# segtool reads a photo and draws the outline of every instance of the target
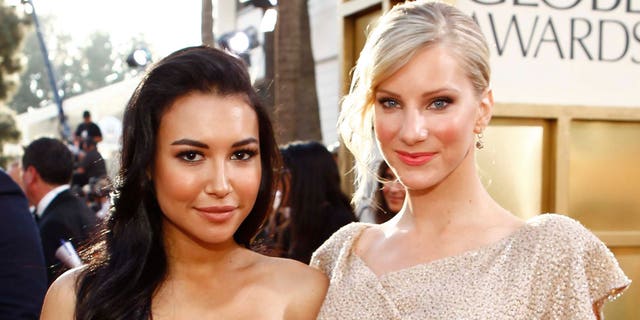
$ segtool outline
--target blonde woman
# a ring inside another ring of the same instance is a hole
[[[354,223],[342,228],[315,252],[311,264],[329,275],[330,285],[319,319],[600,319],[603,303],[621,292],[630,282],[607,247],[579,223],[563,215],[543,214],[524,222],[494,201],[480,182],[475,165],[476,136],[482,133],[490,121],[493,104],[493,93],[490,87],[489,50],[485,39],[472,19],[448,4],[417,1],[396,6],[382,17],[370,34],[356,66],[350,92],[344,99],[339,126],[344,143],[356,157],[358,181],[367,181],[375,143],[380,149],[384,158],[407,191],[405,206],[395,217],[383,224]],[[360,188],[353,199],[362,198]]]

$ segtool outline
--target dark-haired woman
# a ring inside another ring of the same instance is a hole
[[[281,237],[288,240],[285,244],[285,256],[305,263],[309,263],[312,253],[336,231],[345,225],[357,221],[349,202],[351,200],[340,190],[340,174],[333,156],[322,143],[314,141],[297,141],[285,145],[280,148],[284,163],[289,173],[285,186],[286,197],[281,210],[289,212],[287,230],[288,234]]]
[[[402,209],[406,192],[405,187],[400,182],[394,173],[385,161],[383,159],[379,165],[377,173],[379,179],[377,185],[375,196],[374,218],[376,223],[384,223],[392,218]]]
[[[52,285],[45,300],[41,319],[314,319],[325,294],[327,281],[323,275],[298,262],[262,256],[246,248],[270,211],[279,158],[270,122],[253,89],[246,69],[240,60],[216,49],[204,47],[191,47],[174,52],[154,66],[135,91],[125,111],[121,163],[113,207],[102,236],[89,251],[89,265],[68,272]]]

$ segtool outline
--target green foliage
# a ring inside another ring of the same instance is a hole
[[[14,143],[18,142],[21,136],[20,132],[16,125],[15,116],[15,112],[5,107],[0,106],[0,167],[6,168],[6,164],[9,159],[4,155],[3,150],[5,143]]]
[[[45,97],[49,97],[50,91],[44,61],[41,54],[35,32],[28,34],[25,40],[23,52],[27,62],[23,71],[20,76],[20,85],[18,90],[9,104],[9,107],[19,113],[25,112],[29,106],[36,107],[40,106],[41,101],[48,102]]]
[[[0,0],[0,101],[8,100],[16,89],[18,85],[17,74],[21,68],[20,57],[18,54],[21,48],[21,42],[24,36],[25,30],[29,22],[18,14],[17,8],[8,6],[4,3],[4,0]]]
[[[86,43],[80,45],[74,44],[72,36],[68,34],[56,33],[55,20],[48,16],[39,16],[40,24],[48,49],[51,63],[62,98],[65,99],[109,85],[124,79],[129,69],[126,65],[124,58],[134,46],[122,48],[114,48],[108,33],[100,32],[92,33]],[[31,108],[37,108],[53,103],[53,93],[51,89],[43,58],[35,32],[31,32],[26,36],[24,48],[22,52],[26,58],[26,67],[20,78],[21,85],[13,98],[8,106],[20,114]],[[144,41],[131,39],[137,43],[144,43]],[[51,38],[55,41],[47,41]]]

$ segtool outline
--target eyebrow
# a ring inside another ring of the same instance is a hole
[[[454,88],[448,87],[444,87],[446,88],[442,88],[422,93],[423,97],[427,96],[431,96],[435,95],[442,94],[449,92],[458,93],[461,91],[459,90]],[[380,88],[376,90],[376,93],[381,92],[385,94],[396,96],[400,95],[396,93],[388,90],[382,89],[381,90]]]
[[[253,143],[258,143],[258,139],[257,139],[253,137],[249,137],[251,138],[244,139],[233,144],[232,143],[232,147],[238,147],[246,145]]]
[[[208,145],[198,141],[190,139],[179,139],[181,140],[177,140],[171,143],[171,145],[185,145],[197,147],[207,149],[210,147]]]
[[[170,144],[173,145],[186,145],[205,149],[209,149],[209,146],[206,144],[195,140],[189,139],[182,139],[174,141]],[[257,139],[253,137],[249,137],[251,138],[244,139],[239,141],[232,144],[232,147],[237,147],[242,146],[253,143],[258,143]]]

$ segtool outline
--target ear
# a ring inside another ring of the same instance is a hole
[[[30,185],[34,183],[38,180],[40,179],[39,175],[37,171],[34,166],[29,166],[24,170],[23,175],[23,181],[25,186]]]
[[[494,102],[492,90],[491,88],[488,88],[482,93],[480,103],[478,107],[478,111],[476,119],[476,123],[474,129],[474,133],[478,134],[483,132],[486,127],[489,123],[491,119]]]

